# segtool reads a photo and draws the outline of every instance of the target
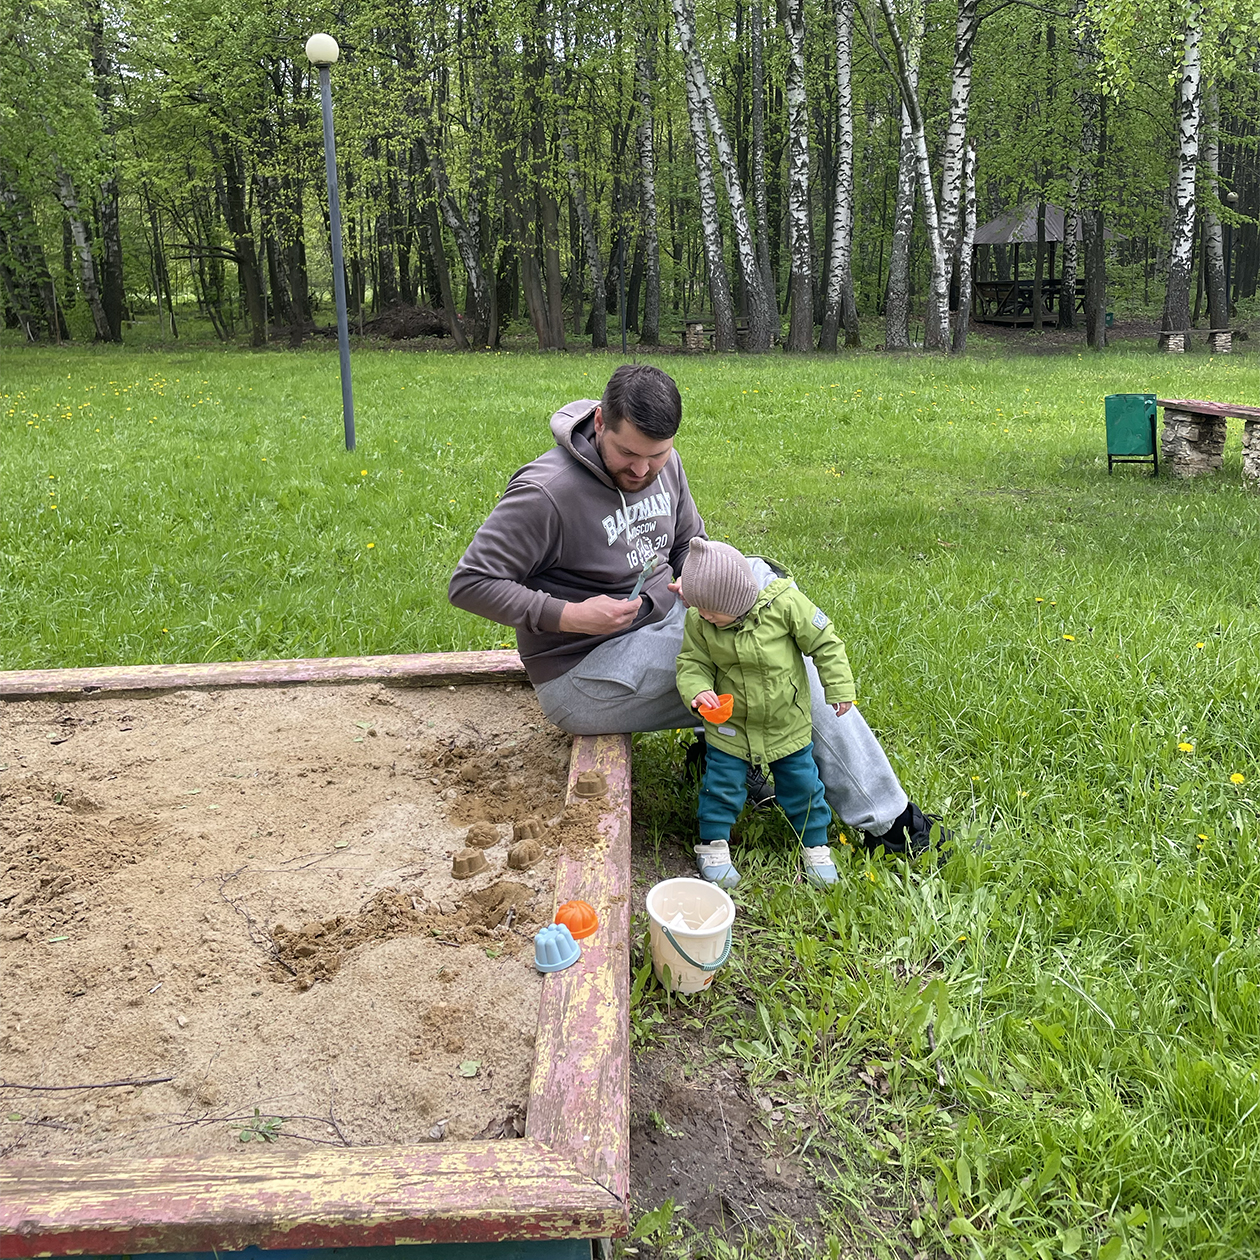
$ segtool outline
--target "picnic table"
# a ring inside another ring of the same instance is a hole
[[[1243,447],[1243,481],[1260,490],[1260,407],[1219,403],[1213,400],[1156,399],[1157,406],[1165,408],[1161,444],[1163,457],[1173,476],[1185,478],[1201,475],[1221,468],[1228,418],[1244,420]]]

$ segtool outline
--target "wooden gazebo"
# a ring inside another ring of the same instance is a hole
[[[1034,278],[1020,276],[1021,246],[1038,244],[1038,202],[1029,202],[977,228],[974,240],[976,252],[982,247],[1014,245],[1012,276],[1006,280],[973,280],[971,320],[1016,326],[1033,325]],[[1042,282],[1042,314],[1045,325],[1058,326],[1061,303],[1064,299],[1062,274],[1055,275],[1057,246],[1064,241],[1065,211],[1052,203],[1044,203],[1044,241],[1048,249]],[[1071,299],[1079,310],[1084,286],[1078,281]],[[1078,217],[1075,227],[1075,241],[1083,241],[1081,223]],[[973,275],[979,275],[978,257],[973,257]],[[1106,231],[1105,239],[1114,239],[1114,234]]]

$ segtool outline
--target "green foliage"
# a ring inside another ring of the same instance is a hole
[[[262,1115],[258,1107],[255,1106],[252,1119],[242,1125],[234,1126],[237,1133],[238,1140],[243,1143],[255,1142],[272,1143],[279,1138],[285,1117],[273,1115]]]

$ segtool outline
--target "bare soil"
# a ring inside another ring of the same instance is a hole
[[[355,1145],[516,1136],[523,1132],[541,980],[532,965],[531,935],[552,915],[554,852],[593,834],[583,809],[562,816],[570,740],[546,724],[529,687],[401,689],[372,685],[182,692],[146,697],[0,702],[0,1154],[60,1157],[167,1155],[252,1150],[273,1143]],[[543,858],[523,871],[507,867],[513,823],[540,818]],[[487,868],[467,879],[454,879],[451,864],[475,821]],[[160,1079],[157,1083],[53,1090]]]

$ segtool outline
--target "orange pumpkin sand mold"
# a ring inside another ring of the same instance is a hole
[[[599,926],[597,914],[589,904],[582,900],[572,900],[564,903],[557,909],[554,921],[569,928],[574,941],[584,939],[595,933]]]
[[[698,712],[704,721],[715,725],[719,725],[729,720],[733,711],[733,694],[723,694],[718,697],[719,701],[717,706],[710,707],[702,706],[698,707]]]

